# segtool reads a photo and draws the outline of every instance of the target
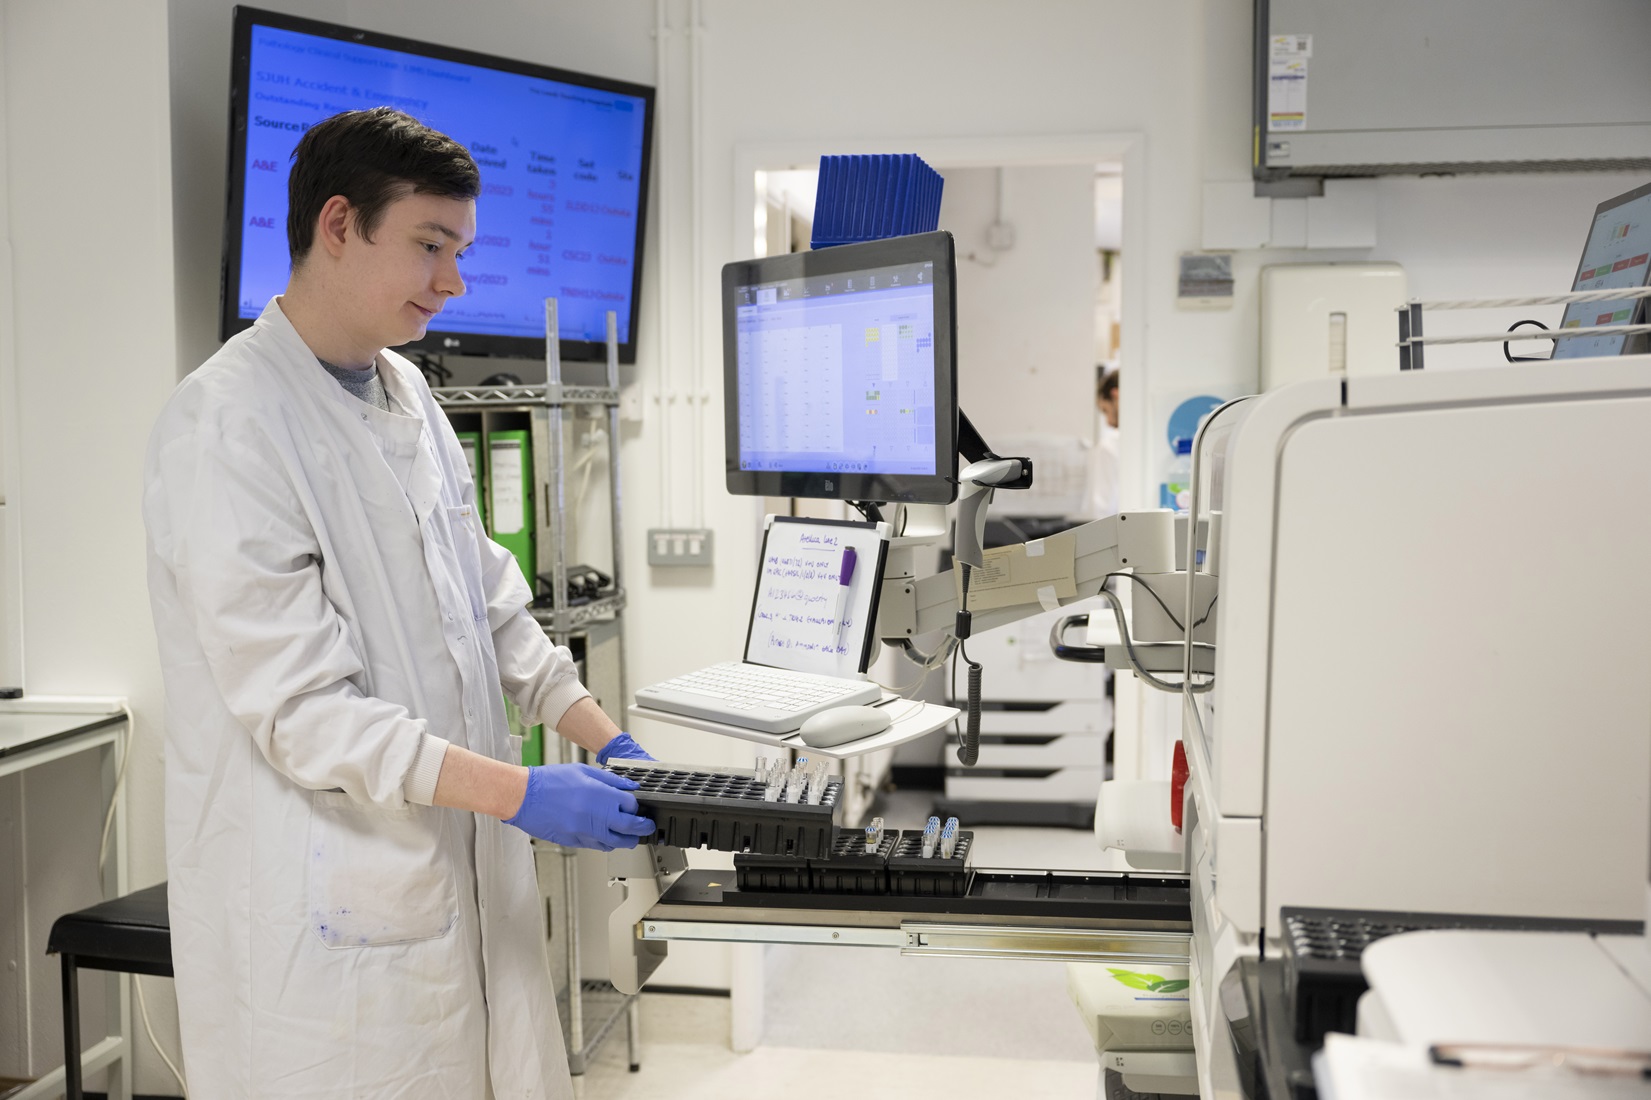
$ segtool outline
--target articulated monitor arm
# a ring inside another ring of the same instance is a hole
[[[1072,596],[1055,595],[1065,583],[1037,588],[1035,596],[1019,603],[961,613],[953,570],[918,578],[906,553],[891,553],[884,577],[876,634],[926,668],[937,667],[954,652],[954,647],[974,632],[1006,624],[1102,593],[1109,577],[1124,572],[1149,591],[1147,599],[1137,599],[1133,630],[1116,597],[1107,592],[1123,643],[1098,654],[1112,668],[1129,668],[1155,689],[1180,694],[1184,681],[1165,681],[1155,674],[1162,672],[1184,673],[1188,666],[1186,614],[1176,615],[1172,607],[1186,599],[1186,579],[1175,571],[1177,515],[1169,511],[1120,513],[1062,532],[1073,539]],[[1049,559],[1016,567],[1048,552],[1041,540],[1009,548],[991,563],[998,576],[1048,576]],[[981,666],[970,661],[968,721],[960,737],[958,760],[967,768],[978,760]],[[1213,663],[1206,640],[1213,636],[1213,576],[1203,574],[1205,584],[1194,584],[1194,600],[1201,590],[1211,598],[1193,633],[1195,645],[1190,667],[1194,673],[1208,673]],[[915,649],[913,638],[946,631],[947,639],[928,656]],[[1061,622],[1053,632],[1058,640],[1068,622]]]
[[[1113,515],[1069,530],[1075,541],[1074,579],[1076,594],[1056,601],[1063,606],[1098,594],[1108,575],[1127,569],[1140,575],[1175,573],[1175,514],[1166,510]],[[954,630],[958,608],[956,585],[952,571],[921,577],[885,576],[880,602],[877,635],[889,644],[935,632]],[[1036,600],[1016,605],[972,612],[972,630],[979,631],[1018,621],[1048,609]],[[1180,641],[1169,637],[1151,640]]]

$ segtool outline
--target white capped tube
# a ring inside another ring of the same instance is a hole
[[[827,763],[824,758],[817,758],[809,768],[807,784],[808,802],[815,805],[820,804],[827,786],[829,776]]]
[[[957,846],[959,823],[957,817],[950,817],[946,821],[940,835],[940,852],[942,857],[948,859],[953,858]]]

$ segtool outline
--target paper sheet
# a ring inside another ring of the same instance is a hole
[[[1321,1052],[1314,1057],[1314,1074],[1321,1096],[1332,1095],[1338,1100],[1550,1100],[1559,1096],[1572,1100],[1612,1100],[1651,1097],[1651,1082],[1624,1078],[1590,1077],[1573,1072],[1539,1068],[1515,1072],[1433,1066],[1424,1048],[1330,1033]]]
[[[517,534],[525,528],[525,504],[522,447],[520,441],[500,439],[490,442],[491,489],[490,512],[494,533],[502,535]]]
[[[1068,531],[1034,542],[984,550],[982,566],[971,571],[967,606],[970,612],[1026,604],[1044,604],[1049,595],[1040,589],[1052,589],[1053,595],[1060,598],[1075,597],[1075,537]],[[954,582],[961,603],[961,565],[954,565]]]
[[[1268,132],[1304,131],[1306,127],[1306,107],[1308,63],[1312,53],[1312,35],[1273,35],[1270,40],[1268,94]]]

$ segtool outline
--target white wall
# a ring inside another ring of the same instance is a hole
[[[989,444],[1007,434],[1035,432],[1089,438],[1093,435],[1093,348],[1098,269],[1092,230],[1095,209],[1093,164],[947,170],[939,225],[953,233],[957,248],[958,387],[961,406]],[[1016,232],[1013,246],[999,253],[987,245],[987,229],[998,216],[1000,174],[1002,189],[1001,218]]]
[[[18,514],[20,510],[20,477],[17,444],[18,421],[15,342],[10,336],[13,331],[12,249],[9,213],[9,186],[7,112],[0,109],[0,686],[20,686],[23,681],[21,626],[21,574]],[[6,20],[0,15],[0,88],[6,88]]]
[[[1181,312],[1175,305],[1176,254],[1199,248],[1202,182],[1248,178],[1249,0],[1049,0],[1033,6],[996,0],[839,0],[826,20],[817,6],[749,0],[701,0],[702,34],[686,34],[689,0],[670,0],[659,75],[652,0],[579,5],[483,0],[464,6],[421,0],[282,0],[274,7],[342,22],[661,85],[660,163],[650,219],[638,368],[643,420],[624,435],[632,687],[738,651],[749,594],[759,504],[723,492],[716,274],[740,240],[733,171],[737,150],[767,143],[821,142],[851,152],[873,141],[918,138],[954,141],[1139,133],[1143,187],[1125,193],[1125,217],[1140,233],[1127,261],[1140,294],[1123,340],[1132,369],[1124,405],[1126,506],[1146,504],[1156,473],[1148,411],[1155,395],[1194,386],[1253,386],[1257,361],[1256,272],[1262,263],[1323,259],[1323,254],[1247,252],[1236,257],[1236,306],[1226,313]],[[0,421],[16,451],[23,539],[23,620],[31,691],[128,694],[138,713],[138,745],[131,772],[134,884],[163,877],[158,683],[144,592],[137,478],[145,434],[174,379],[214,350],[231,0],[6,0],[4,34],[6,203],[13,251],[12,332],[18,416]],[[1422,295],[1550,291],[1569,280],[1591,206],[1641,180],[1581,176],[1380,181],[1378,248],[1330,258],[1399,260]],[[640,531],[664,521],[712,526],[719,542],[714,570],[649,570]],[[739,747],[656,728],[637,731],[660,754],[738,759]],[[167,991],[157,982],[151,1005],[164,1042],[175,1048]],[[137,1084],[147,1093],[171,1090],[166,1072],[144,1054]],[[1087,347],[1073,359],[1087,416],[1092,365]],[[725,983],[729,966],[715,953],[691,974]],[[8,397],[0,351],[0,402]]]
[[[0,421],[15,436],[3,443],[17,453],[15,508],[23,574],[21,621],[30,693],[128,696],[136,715],[136,733],[126,781],[132,830],[131,882],[146,886],[165,877],[161,837],[161,697],[146,595],[140,504],[141,457],[151,423],[175,380],[166,16],[162,0],[9,0],[4,9],[5,192],[11,247],[10,328],[18,416]],[[94,797],[72,811],[100,816]]]
[[[727,195],[735,185],[728,168],[735,148],[814,139],[831,145],[831,151],[854,151],[865,140],[1011,141],[1050,135],[1144,134],[1144,187],[1139,197],[1126,197],[1126,218],[1137,218],[1152,246],[1139,258],[1141,285],[1148,288],[1138,328],[1123,337],[1148,365],[1168,364],[1218,378],[1222,366],[1199,353],[1207,342],[1196,329],[1184,330],[1173,313],[1174,256],[1197,246],[1205,76],[1203,4],[1190,0],[1141,5],[1112,0],[1064,0],[1015,6],[989,0],[928,0],[891,5],[870,0],[843,0],[824,21],[793,5],[707,0],[708,52],[704,159],[707,195]],[[708,241],[729,243],[738,227],[715,203],[701,206]],[[1140,505],[1140,457],[1125,448],[1125,505]],[[1174,48],[1144,48],[1161,37],[1172,27]],[[1125,405],[1125,438],[1140,436]],[[843,58],[853,58],[857,79],[844,79]],[[1248,56],[1247,30],[1231,41]],[[801,34],[809,49],[787,48]],[[1079,365],[1093,371],[1086,348]]]
[[[1195,370],[1197,377],[1255,386],[1259,356],[1259,269],[1269,263],[1393,261],[1406,267],[1411,295],[1424,299],[1544,295],[1568,290],[1596,204],[1646,182],[1642,173],[1538,173],[1471,176],[1389,177],[1376,179],[1376,248],[1355,250],[1244,250],[1234,256],[1235,297],[1233,310],[1209,314],[1171,313],[1208,339],[1203,350],[1212,368]],[[1207,50],[1203,181],[1229,181],[1250,179],[1249,4],[1238,0],[1208,0],[1206,40],[1233,43],[1232,50]],[[1552,325],[1561,307],[1546,307],[1546,312],[1525,310],[1429,314],[1429,333],[1495,331],[1520,318],[1535,315]],[[1501,363],[1500,345],[1480,349],[1432,349],[1426,354],[1429,368]],[[1571,79],[1568,73],[1527,65],[1529,79],[1558,85]],[[1175,385],[1176,370],[1160,360],[1154,367],[1159,385]],[[1172,300],[1173,283],[1159,289]],[[1545,344],[1531,352],[1546,354]]]

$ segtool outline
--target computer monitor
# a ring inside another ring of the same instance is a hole
[[[480,169],[482,192],[477,201],[478,238],[460,263],[467,293],[449,302],[413,349],[437,352],[542,358],[545,351],[545,298],[556,297],[561,357],[586,360],[605,358],[606,313],[616,312],[620,361],[634,362],[654,91],[649,87],[238,6],[234,18],[228,181],[221,298],[221,338],[249,327],[288,280],[287,185],[291,155],[305,129],[340,111],[394,106],[467,146]]]
[[[722,278],[727,489],[733,494],[825,498],[884,503],[950,503],[956,496],[958,409],[956,394],[954,245],[949,233],[938,231],[727,264]]]
[[[1651,265],[1651,183],[1601,203],[1597,209],[1573,283],[1573,292],[1646,287]],[[1568,304],[1560,328],[1621,326],[1636,323],[1634,318],[1644,316],[1643,299],[1617,299]],[[1554,360],[1618,355],[1627,350],[1637,350],[1644,341],[1630,341],[1628,336],[1603,334],[1555,340]]]

